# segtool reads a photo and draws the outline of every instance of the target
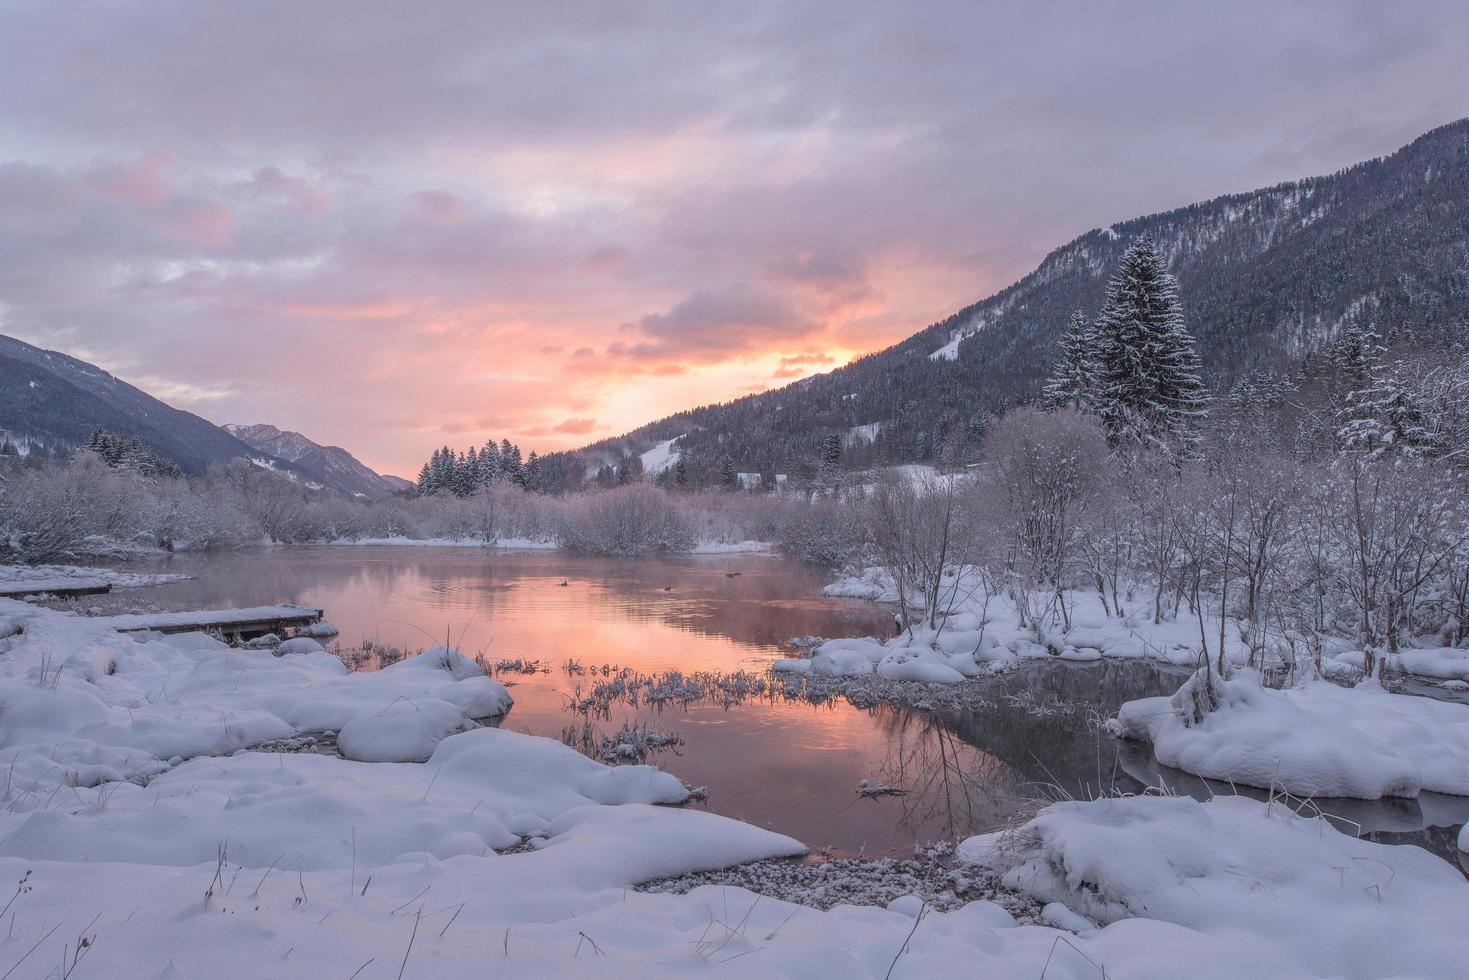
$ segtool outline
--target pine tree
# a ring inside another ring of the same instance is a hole
[[[1174,278],[1167,273],[1162,256],[1151,238],[1145,235],[1129,248],[1109,284],[1107,297],[1096,327],[1097,388],[1094,403],[1113,446],[1131,443],[1192,453],[1198,444],[1198,428],[1207,414],[1207,398],[1200,376],[1200,363],[1192,337],[1185,328]]]
[[[618,484],[623,485],[639,482],[643,479],[643,464],[640,456],[631,456],[624,459],[618,468]]]
[[[1407,384],[1389,374],[1384,374],[1371,381],[1370,386],[1348,393],[1342,412],[1343,424],[1339,430],[1339,438],[1343,452],[1360,453],[1375,459],[1390,453],[1411,458],[1431,455],[1438,449],[1437,440],[1416,395]]]
[[[484,485],[493,484],[501,476],[499,454],[496,442],[491,438],[486,443],[479,456],[480,474],[480,482]]]
[[[520,487],[525,488],[525,477],[520,447],[506,439],[501,442],[500,459],[500,468],[503,476]]]
[[[543,488],[543,479],[541,458],[536,451],[532,450],[526,460],[525,473],[525,484],[527,489],[533,492],[541,492]]]
[[[430,464],[426,462],[422,467],[419,473],[416,483],[417,490],[419,494],[424,495],[431,494],[435,488],[433,482],[433,476]]]
[[[720,457],[718,465],[721,487],[729,492],[738,488],[739,484],[738,475],[733,458],[726,454]]]
[[[1373,327],[1354,323],[1331,350],[1330,359],[1333,365],[1342,375],[1350,390],[1360,391],[1370,388],[1386,351]]]
[[[821,489],[826,492],[836,492],[843,455],[842,439],[839,433],[829,433],[822,441],[818,473],[818,482]]]
[[[1046,407],[1052,409],[1068,407],[1084,411],[1091,410],[1096,371],[1096,333],[1081,311],[1074,311],[1060,340],[1061,357],[1043,390],[1043,400]]]
[[[466,495],[472,495],[480,489],[483,485],[478,449],[472,444],[464,454],[464,468],[463,482],[467,489]]]
[[[688,479],[687,465],[682,455],[679,455],[674,464],[673,481],[676,487],[683,489],[687,487]]]

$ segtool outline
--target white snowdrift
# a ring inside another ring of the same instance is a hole
[[[1430,679],[1469,681],[1469,651],[1450,647],[1407,649],[1387,655],[1389,666],[1409,674]],[[1332,659],[1362,672],[1365,665],[1365,654],[1358,650],[1350,650],[1337,653]]]
[[[0,816],[0,880],[25,883],[9,907],[0,964],[54,972],[88,938],[78,975],[168,977],[515,976],[676,977],[693,975],[958,977],[1093,979],[1100,975],[1207,980],[1253,974],[1286,978],[1389,973],[1429,976],[1468,961],[1465,884],[1423,851],[1352,842],[1312,822],[1234,814],[1219,801],[1205,808],[1213,823],[1162,809],[1179,801],[1123,800],[1138,810],[1051,807],[1029,829],[1015,868],[1053,869],[1044,926],[1023,926],[989,901],[918,918],[916,901],[817,912],[734,888],[704,887],[684,896],[641,894],[630,886],[656,877],[805,852],[801,844],[779,834],[708,813],[670,808],[688,795],[677,779],[650,766],[607,768],[552,740],[484,727],[452,734],[400,722],[430,710],[443,724],[508,706],[508,695],[466,658],[441,649],[370,675],[350,675],[328,654],[228,650],[202,636],[133,639],[74,617],[14,602],[0,604],[0,763],[8,773]],[[432,748],[426,762],[362,762],[310,753],[236,751],[264,736],[349,728],[393,758]],[[1080,914],[1099,917],[1148,914],[1091,930]],[[529,851],[502,855],[495,849],[529,840]]]
[[[955,683],[983,673],[986,663],[982,656],[989,648],[982,649],[977,656],[974,650],[976,637],[962,633],[939,635],[935,644],[931,634],[925,632],[916,640],[905,634],[884,644],[869,638],[830,640],[820,645],[809,659],[801,658],[779,661],[773,666],[776,671],[845,677],[875,674],[889,679],[921,681],[932,683]]]
[[[267,650],[232,650],[202,634],[128,636],[114,632],[108,620],[80,618],[6,600],[0,602],[0,636],[23,630],[0,641],[0,764],[10,774],[12,793],[58,774],[76,785],[146,779],[187,758],[224,755],[263,742],[308,733],[339,732],[352,723],[357,734],[371,740],[375,730],[394,727],[399,708],[385,713],[388,705],[436,702],[456,712],[455,724],[428,726],[430,733],[412,732],[421,759],[447,734],[504,714],[512,704],[508,691],[461,654],[439,648],[375,673],[349,674],[341,662],[313,641],[302,641],[299,651],[279,658]],[[23,793],[10,807],[26,810],[39,802]]]
[[[1265,689],[1255,673],[1242,670],[1234,679],[1215,683],[1220,705],[1193,724],[1178,698],[1147,698],[1123,704],[1117,720],[1122,736],[1151,742],[1158,762],[1198,776],[1261,788],[1279,788],[1296,795],[1363,798],[1414,797],[1422,790],[1469,796],[1469,706],[1425,698],[1388,693],[1371,681],[1349,689],[1322,680],[1283,690]]]
[[[189,580],[191,575],[174,573],[145,573],[124,571],[113,568],[49,564],[45,565],[13,565],[0,565],[0,586],[36,588],[48,583],[60,586],[73,586],[93,582],[110,585],[114,588],[134,588]]]
[[[1052,657],[1079,663],[1105,659],[1147,659],[1180,666],[1194,666],[1200,662],[1198,621],[1189,618],[1153,624],[1146,603],[1138,603],[1123,617],[1107,614],[1094,592],[1070,591],[1065,594],[1072,621],[1070,630],[1021,628],[1019,611],[1005,595],[990,595],[987,607],[978,571],[966,565],[946,572],[942,608],[949,610],[941,631],[917,627],[885,645],[889,648],[932,646],[949,655],[963,654],[987,669],[1001,669],[1024,659]],[[896,604],[899,598],[892,577],[879,567],[868,567],[859,574],[845,576],[823,588],[824,595],[857,598]],[[1226,657],[1231,663],[1245,664],[1249,653],[1233,630],[1226,631]],[[910,596],[908,606],[916,623],[924,621],[922,596]],[[1210,637],[1218,635],[1217,619],[1205,618]],[[853,661],[847,674],[864,672]],[[781,669],[804,671],[808,669],[789,665]],[[813,664],[809,669],[819,673],[824,671]],[[950,664],[964,674],[964,666]]]
[[[1186,798],[1137,797],[1051,805],[988,857],[1008,869],[1004,881],[1046,902],[1057,902],[1095,922],[1141,925],[1140,919],[1156,919],[1229,940],[1249,935],[1268,959],[1288,959],[1296,971],[1331,977],[1446,977],[1462,975],[1469,948],[1469,883],[1448,863],[1417,847],[1379,845],[1339,833],[1325,819],[1298,817],[1282,804],[1269,805],[1240,797],[1218,797],[1206,804]],[[1259,976],[1280,975],[1251,958],[1248,971]],[[1191,975],[1195,964],[1174,961],[1174,975]],[[965,850],[984,853],[986,841],[976,841]]]

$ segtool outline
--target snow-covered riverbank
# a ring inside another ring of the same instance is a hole
[[[414,538],[393,536],[389,537],[368,537],[337,540],[329,543],[333,545],[441,547],[483,548],[505,550],[555,551],[561,548],[555,539],[513,537],[499,538],[489,541],[479,538]],[[747,540],[730,542],[722,541],[700,541],[695,544],[689,553],[706,555],[721,554],[774,554],[775,546],[768,542]]]
[[[682,895],[637,893],[637,882],[805,852],[799,841],[733,820],[675,807],[688,793],[676,779],[649,766],[607,768],[554,741],[478,725],[508,705],[508,692],[455,652],[436,651],[373,674],[353,675],[327,654],[228,650],[202,636],[128,638],[80,618],[16,602],[0,602],[0,763],[9,774],[0,822],[0,874],[18,882],[0,966],[53,964],[81,954],[84,974],[191,976],[450,976],[495,966],[520,975],[675,976],[697,971],[813,977],[838,969],[851,975],[1048,977],[1175,976],[1180,962],[1200,976],[1233,976],[1244,961],[1275,976],[1375,976],[1395,961],[1403,974],[1428,976],[1469,956],[1469,886],[1449,865],[1413,848],[1369,844],[1263,804],[1146,799],[1054,806],[994,850],[977,841],[964,849],[1018,893],[1048,903],[1044,926],[1020,924],[995,902],[978,901],[941,913],[900,897],[889,909],[843,906],[820,912],[730,886],[706,886]],[[339,730],[342,753],[377,761],[275,751],[295,736]],[[1371,940],[1425,929],[1432,935],[1390,960],[1365,950]],[[1162,829],[1173,843],[1138,866],[1099,857],[1150,849]],[[1188,875],[1203,897],[1188,898],[1177,884],[1192,839],[1205,849]]]
[[[39,588],[51,583],[63,587],[79,583],[101,583],[115,588],[136,588],[187,580],[190,576],[184,574],[135,572],[111,567],[89,567],[53,564],[40,565],[0,564],[0,586]]]

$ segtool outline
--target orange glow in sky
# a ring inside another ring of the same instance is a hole
[[[421,10],[328,1],[297,6],[113,3],[77,16],[68,4],[15,4],[0,41],[0,171],[0,332],[91,361],[171,403],[220,423],[270,423],[349,450],[376,469],[411,476],[434,447],[508,438],[540,452],[576,447],[688,408],[779,386],[893,343],[1010,283],[1072,237],[1129,217],[1343,166],[1393,148],[1463,112],[1462,38],[1469,7],[1426,14],[1403,5],[1170,5],[1133,12],[1080,4],[1059,18],[1042,5],[707,5],[447,3]]]

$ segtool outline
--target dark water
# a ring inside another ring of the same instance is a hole
[[[707,807],[845,854],[902,854],[921,844],[991,829],[1047,800],[1162,786],[1201,797],[1234,790],[1158,767],[1145,746],[1119,745],[1099,725],[1128,699],[1171,693],[1185,675],[1138,663],[1036,664],[985,683],[976,709],[925,712],[885,706],[860,710],[841,700],[817,705],[770,696],[657,707],[612,702],[604,713],[580,714],[568,707],[604,679],[603,664],[651,675],[665,670],[763,673],[796,636],[887,635],[891,614],[872,603],[820,597],[825,573],[781,560],[746,555],[618,561],[547,553],[423,547],[323,547],[264,549],[211,556],[183,555],[145,565],[195,575],[192,581],[118,593],[113,601],[153,603],[163,608],[210,608],[291,601],[324,609],[345,648],[366,639],[418,649],[449,640],[469,655],[541,661],[548,672],[497,675],[516,698],[503,727],[539,735],[610,734],[627,722],[678,733],[683,743],[647,760],[708,791]],[[1419,843],[1453,860],[1453,831],[1469,814],[1469,800],[1427,794],[1418,801],[1322,801],[1321,808],[1383,840]],[[862,799],[855,790],[862,779],[903,789],[904,794]]]

